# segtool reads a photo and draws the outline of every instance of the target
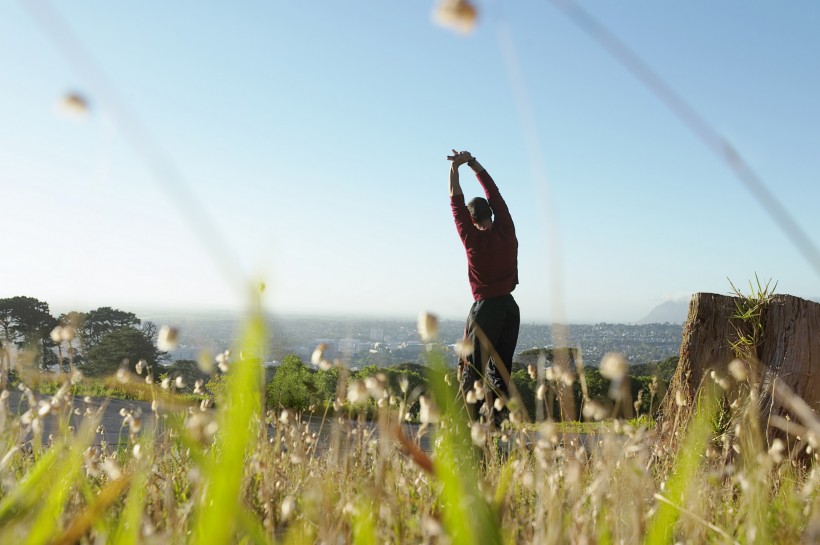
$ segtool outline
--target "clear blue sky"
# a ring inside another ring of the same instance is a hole
[[[449,210],[446,157],[451,147],[473,151],[496,179],[517,224],[521,284],[515,292],[525,321],[637,321],[658,303],[698,291],[729,292],[727,277],[742,285],[755,275],[778,282],[778,292],[807,297],[820,296],[820,276],[721,161],[645,87],[550,2],[476,2],[480,17],[476,30],[466,37],[431,22],[435,1],[267,2],[27,2],[0,2],[0,183],[3,189],[0,297],[26,295],[44,299],[57,311],[112,305],[128,310],[238,308],[246,301],[241,282],[222,273],[233,258],[243,276],[267,281],[266,305],[272,311],[413,317],[422,309],[461,319],[471,304],[464,256]],[[594,1],[583,5],[644,59],[717,130],[733,142],[816,244],[820,243],[820,6],[814,2],[697,1],[681,3]],[[175,201],[174,181],[139,154],[130,139],[137,125],[145,130],[189,186],[205,214]],[[61,97],[72,90],[82,93],[92,106],[86,119],[77,121],[55,113]],[[42,22],[47,13],[56,13],[84,46],[72,50],[57,25]],[[478,184],[464,171],[461,183],[468,195],[478,194]],[[218,232],[230,255],[221,254],[203,224]],[[116,91],[99,88],[100,72]]]

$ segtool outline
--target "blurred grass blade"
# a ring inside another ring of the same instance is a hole
[[[354,545],[376,545],[377,541],[375,519],[373,511],[374,507],[372,504],[366,504],[362,501],[358,508],[354,511],[352,524],[353,528],[353,541]]]
[[[147,438],[153,436],[153,430],[146,433],[143,437],[141,444],[144,455],[141,463],[135,464],[132,486],[126,498],[117,529],[110,545],[137,545],[139,541],[142,519],[144,512],[146,493],[154,457],[153,441]]]
[[[62,452],[64,457],[59,464],[51,470],[42,484],[42,490],[31,489],[31,493],[36,495],[32,500],[39,503],[42,507],[31,525],[30,531],[24,543],[28,545],[41,545],[49,542],[58,530],[60,521],[71,491],[76,486],[83,467],[83,452],[90,443],[97,425],[97,419],[92,418],[85,421],[77,435],[69,446],[65,449],[54,447],[50,448],[46,456],[50,455],[52,451]]]
[[[57,460],[65,447],[56,445],[43,454],[22,480],[0,503],[0,524],[5,524],[13,514],[13,509],[18,508],[23,511],[37,504],[41,499],[42,489],[52,484],[53,471]]]
[[[666,501],[658,503],[658,510],[650,522],[644,541],[645,545],[664,545],[672,542],[676,523],[680,512],[674,505],[684,505],[689,486],[698,484],[697,474],[700,468],[700,462],[712,433],[712,422],[720,406],[721,392],[713,382],[705,382],[699,393],[698,403],[689,429],[678,453],[666,485]]]
[[[445,379],[448,369],[441,353],[431,352],[428,357],[430,386],[442,417],[438,429],[440,440],[435,452],[435,473],[441,484],[441,508],[444,525],[453,545],[501,544],[500,527],[496,517],[478,487],[479,478],[478,461],[463,411],[459,411],[456,401],[456,392],[446,384]]]
[[[235,532],[240,527],[243,504],[242,487],[247,452],[256,439],[262,404],[261,379],[261,359],[264,352],[265,330],[262,318],[258,311],[254,310],[244,327],[239,356],[232,365],[228,377],[225,402],[219,410],[219,432],[213,448],[215,459],[203,467],[203,485],[194,519],[191,543],[198,545],[225,545],[235,543]]]
[[[73,519],[67,529],[57,538],[51,541],[51,545],[69,545],[80,542],[81,539],[104,514],[113,503],[118,500],[131,481],[131,475],[124,475],[117,479],[109,482],[100,492],[96,500],[84,511],[78,516]],[[136,545],[136,539],[130,543]],[[112,545],[119,542],[111,541]],[[141,509],[138,516],[142,515]]]

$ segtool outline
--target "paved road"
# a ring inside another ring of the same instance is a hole
[[[128,441],[130,430],[128,424],[124,422],[123,412],[142,415],[143,429],[147,429],[154,418],[150,402],[104,398],[87,398],[75,397],[73,403],[74,410],[70,418],[70,425],[79,430],[83,420],[83,414],[88,410],[95,413],[102,407],[100,425],[92,443],[99,446],[104,442],[110,445],[115,445],[122,441]],[[328,446],[334,424],[332,417],[325,419],[323,424],[321,417],[305,419],[311,434],[315,433],[319,438],[317,451],[324,451]],[[7,403],[11,412],[20,415],[29,410],[28,397],[18,390],[10,390]],[[351,421],[344,424],[346,428],[353,429],[369,438],[378,436],[376,423]],[[43,434],[44,440],[59,429],[59,415],[48,415],[43,420]],[[403,428],[406,435],[413,437],[418,433],[419,426],[415,424],[405,424]],[[422,439],[421,445],[424,450],[430,451],[429,434]],[[52,396],[35,394],[37,403],[50,401]],[[271,425],[268,432],[272,437],[276,432]],[[76,415],[77,409],[82,414]],[[349,441],[342,441],[343,446]]]
[[[112,446],[128,440],[129,428],[121,414],[124,411],[143,415],[143,429],[148,428],[153,415],[150,402],[102,398],[88,398],[88,401],[79,397],[74,397],[74,409],[83,414],[89,408],[93,413],[103,407],[99,430],[91,444],[100,445],[104,442]],[[334,425],[332,417],[323,421],[318,417],[304,420],[308,425],[310,432],[318,434],[317,452],[324,452],[328,447]],[[18,390],[9,390],[10,395],[7,403],[12,413],[23,414],[28,410],[28,402],[26,396]],[[378,432],[376,423],[348,421],[344,424],[348,431],[355,428],[357,434],[365,434],[366,437],[376,439]],[[582,445],[588,450],[595,447],[589,436],[582,434],[565,434],[562,438],[564,444]],[[51,415],[44,418],[44,439],[59,429],[58,416]],[[412,439],[419,433],[419,425],[406,423],[402,427],[405,434]],[[433,450],[430,442],[431,432],[422,437],[420,444],[422,449],[428,453]],[[69,422],[75,429],[79,429],[84,417],[72,414]],[[49,401],[52,396],[34,394],[37,401]],[[351,442],[346,439],[341,442],[342,448],[346,448]],[[275,431],[271,425],[268,433],[273,436]]]

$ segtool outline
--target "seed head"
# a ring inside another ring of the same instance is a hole
[[[783,454],[785,450],[785,445],[783,441],[779,438],[775,438],[772,442],[771,446],[768,452],[769,456],[775,464],[780,464],[784,458]]]
[[[157,340],[157,347],[160,351],[167,352],[174,350],[177,346],[179,332],[177,328],[166,325],[163,325],[160,329]]]
[[[746,381],[748,377],[748,373],[747,366],[744,362],[738,359],[736,359],[729,363],[728,368],[730,373],[736,381],[741,382]]]
[[[292,516],[296,508],[296,503],[295,499],[291,496],[286,496],[283,500],[280,508],[282,521],[285,522],[289,520]]]
[[[215,359],[217,363],[219,370],[224,373],[228,372],[230,360],[230,351],[226,349],[225,351],[217,355]]]
[[[487,426],[478,422],[474,422],[471,426],[471,438],[473,442],[476,446],[483,447],[486,441],[487,431]]]
[[[438,24],[465,34],[471,32],[476,25],[477,17],[477,9],[467,0],[439,0],[439,1],[433,12],[433,19]]]
[[[473,354],[474,350],[474,346],[471,340],[467,338],[465,338],[456,342],[454,346],[455,351],[458,356],[465,358]]]
[[[582,411],[585,418],[594,420],[599,421],[603,420],[606,416],[606,409],[599,403],[595,401],[588,401],[584,406]]]
[[[57,109],[58,113],[76,120],[81,120],[86,118],[89,113],[89,104],[87,99],[80,93],[72,91],[65,94],[60,100],[57,105]]]
[[[480,381],[475,381],[474,386],[476,399],[479,400],[483,400],[485,397],[485,390],[482,382]]]
[[[351,404],[361,403],[367,400],[368,396],[368,389],[362,380],[354,380],[348,385],[347,399]]]
[[[628,365],[626,360],[620,353],[608,353],[602,359],[599,370],[602,376],[616,382],[621,382],[628,372]]]
[[[417,326],[419,334],[423,342],[432,342],[436,340],[438,336],[438,319],[436,315],[426,312],[420,312]]]
[[[383,382],[378,378],[374,376],[370,376],[365,378],[364,382],[368,392],[373,399],[378,400],[382,399],[386,391]]]
[[[314,350],[311,357],[311,363],[314,365],[320,365],[321,362],[324,361],[324,354],[328,347],[326,343],[320,343]]]

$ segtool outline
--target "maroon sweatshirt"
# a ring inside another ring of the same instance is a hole
[[[485,231],[480,230],[474,225],[463,195],[451,196],[451,207],[459,235],[466,249],[468,265],[468,276],[475,301],[506,295],[512,292],[518,283],[517,260],[518,244],[512,219],[506,204],[493,180],[485,169],[476,175],[485,191],[486,197],[494,214],[493,228]]]

